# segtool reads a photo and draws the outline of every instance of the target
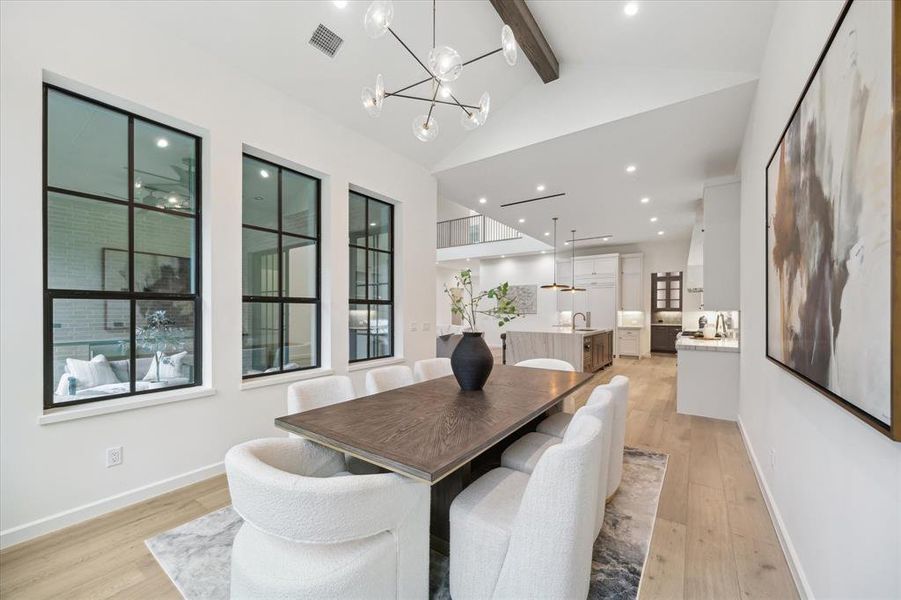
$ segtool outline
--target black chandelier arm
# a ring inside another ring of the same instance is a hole
[[[454,103],[462,110],[466,113],[467,117],[471,117],[472,113],[466,108],[466,106],[459,102],[459,101],[453,94],[449,94]],[[470,107],[478,110],[480,109],[477,107]]]
[[[432,103],[433,101],[427,98],[408,95],[397,92],[386,92],[384,97],[396,97]],[[435,99],[434,102],[436,103],[453,106],[458,106],[458,103]],[[464,104],[463,107],[475,110],[480,108],[476,106],[468,105]]]
[[[426,124],[428,124],[431,118],[432,113],[434,109],[438,92],[440,85],[436,83],[434,89],[433,98],[431,99],[431,103],[429,111],[427,115]]]
[[[428,68],[416,55],[396,33],[394,32],[392,28],[388,27],[388,30],[392,35],[402,46],[416,61],[430,76],[429,79],[423,81],[429,81],[434,79],[434,76]]]
[[[465,66],[473,63],[493,55],[499,52],[502,52],[503,48],[499,48],[492,51],[486,53],[462,63],[464,67]]]

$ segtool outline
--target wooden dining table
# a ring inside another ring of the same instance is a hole
[[[594,374],[496,365],[482,391],[462,391],[453,376],[447,376],[312,410],[276,418],[275,426],[329,447],[432,486],[432,534],[439,550],[446,550],[449,527],[447,520],[450,502],[470,482],[473,460],[523,433],[540,417],[589,380]]]

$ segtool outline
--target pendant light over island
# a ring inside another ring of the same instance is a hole
[[[554,274],[553,283],[542,285],[540,289],[547,289],[561,291],[566,291],[570,288],[564,284],[558,284],[556,281],[557,270],[556,251],[556,245],[557,225],[558,217],[553,217],[554,227],[554,239],[553,246]]]

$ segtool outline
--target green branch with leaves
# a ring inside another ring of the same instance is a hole
[[[505,282],[493,288],[476,293],[473,286],[471,269],[467,269],[454,276],[455,288],[451,289],[445,284],[444,289],[451,301],[451,312],[455,315],[459,315],[464,323],[468,325],[470,331],[477,331],[477,314],[485,315],[496,320],[499,327],[503,327],[512,320],[522,315],[518,310],[515,304],[515,298],[509,298],[509,284]],[[495,305],[488,309],[481,309],[480,304],[485,298],[495,301]],[[454,289],[461,289],[464,293],[460,295],[454,293]]]

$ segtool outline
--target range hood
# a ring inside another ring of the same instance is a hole
[[[703,203],[698,201],[695,222],[692,233],[687,263],[686,279],[685,280],[686,291],[692,293],[698,293],[703,292],[703,279],[704,275],[703,256],[703,239],[704,235],[703,218]]]

